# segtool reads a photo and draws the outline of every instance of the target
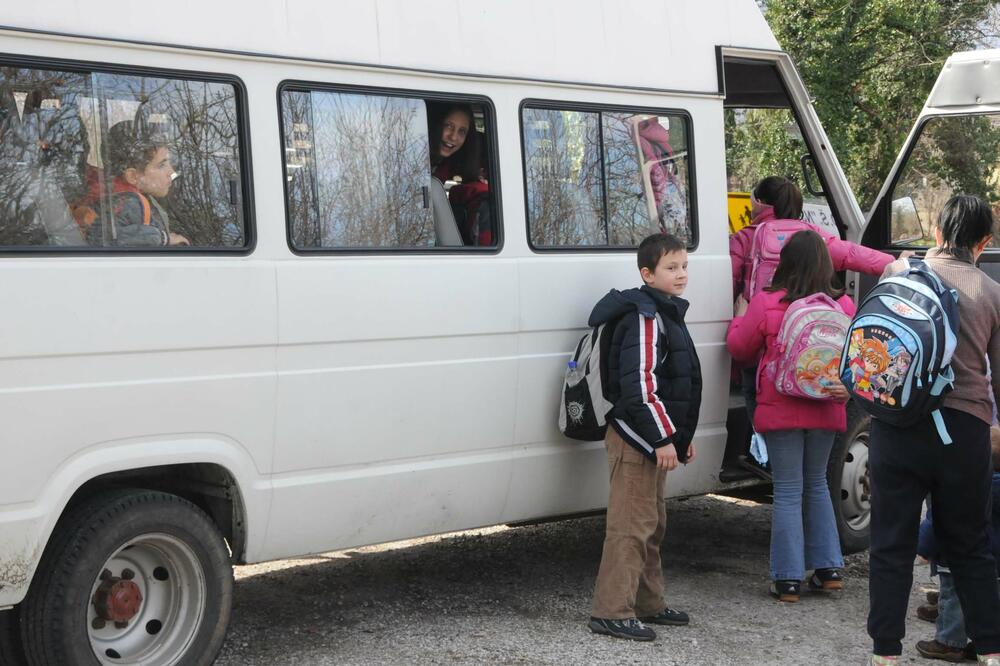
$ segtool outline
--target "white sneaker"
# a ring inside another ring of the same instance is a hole
[[[988,655],[978,655],[978,663],[983,664],[989,666],[1000,666],[1000,653],[993,653]]]

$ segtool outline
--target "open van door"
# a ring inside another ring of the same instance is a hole
[[[960,193],[977,195],[993,205],[995,216],[1000,209],[1000,50],[957,52],[947,60],[925,104],[871,210],[863,235],[864,245],[895,253],[904,250],[922,251],[934,245],[933,226],[944,203],[952,196]],[[1000,280],[1000,253],[994,244],[980,258],[980,267],[996,280]]]

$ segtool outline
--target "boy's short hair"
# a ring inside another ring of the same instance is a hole
[[[994,470],[1000,471],[1000,427],[995,425],[991,427],[990,434],[993,466]]]
[[[685,242],[676,236],[668,233],[656,233],[647,237],[639,244],[637,252],[637,263],[639,269],[646,268],[653,271],[661,258],[666,254],[687,249]]]
[[[158,149],[168,146],[166,142],[151,136],[131,121],[122,121],[112,126],[108,132],[108,161],[111,173],[116,175],[124,173],[127,168],[134,168],[141,171],[152,160]]]

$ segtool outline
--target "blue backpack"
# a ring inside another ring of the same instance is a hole
[[[864,299],[851,323],[841,358],[840,377],[857,404],[874,417],[890,424],[902,427],[911,426],[928,415],[932,415],[943,444],[952,443],[939,410],[943,397],[952,388],[954,373],[950,365],[959,332],[958,293],[947,287],[925,262],[911,258],[908,270],[879,282]]]

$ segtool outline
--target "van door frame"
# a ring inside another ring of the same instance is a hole
[[[719,92],[724,101],[726,95],[725,72],[725,60],[736,59],[756,61],[773,66],[776,70],[788,96],[791,111],[797,120],[807,146],[813,157],[827,199],[836,220],[844,227],[847,240],[859,242],[865,222],[865,218],[819,120],[803,81],[788,54],[782,51],[726,46],[717,46],[717,68],[719,80]]]

